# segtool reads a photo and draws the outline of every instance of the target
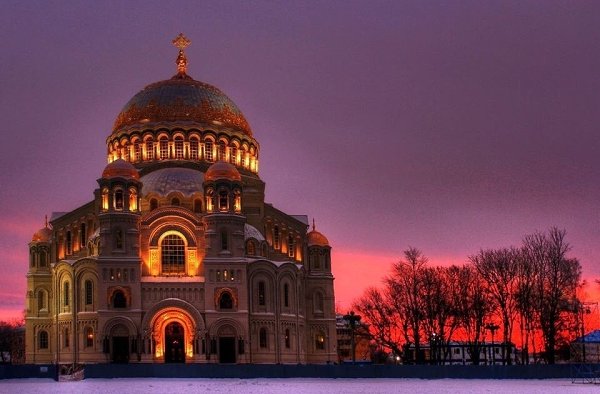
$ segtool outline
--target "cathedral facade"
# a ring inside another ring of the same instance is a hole
[[[187,60],[184,49],[190,42],[181,35],[173,42],[179,49],[175,77],[148,85],[127,102],[117,117],[107,141],[108,164],[101,173],[92,201],[69,212],[53,213],[47,225],[35,233],[29,245],[30,256],[26,300],[26,363],[325,363],[336,360],[336,324],[330,247],[327,238],[310,226],[307,215],[288,215],[264,201],[265,184],[258,175],[259,145],[239,108],[216,87],[193,79],[187,73]]]

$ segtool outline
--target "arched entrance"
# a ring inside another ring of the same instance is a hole
[[[220,327],[218,333],[218,347],[219,363],[236,363],[236,333],[235,328],[229,325],[225,325]]]
[[[122,324],[116,324],[111,330],[111,338],[112,356],[111,358],[113,363],[129,363],[129,330]]]
[[[165,358],[164,356],[165,363],[185,363],[185,350],[184,346],[185,344],[184,327],[179,323],[175,321],[166,325],[164,334],[165,342]]]

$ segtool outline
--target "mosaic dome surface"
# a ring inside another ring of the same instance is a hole
[[[177,76],[171,79],[158,82],[148,85],[129,100],[117,117],[114,124],[113,133],[123,128],[136,125],[147,127],[150,123],[177,122],[195,122],[229,128],[239,131],[251,137],[252,133],[249,125],[239,108],[222,92],[217,87],[189,78],[179,78]]]
[[[147,195],[150,193],[155,193],[161,196],[165,196],[172,192],[180,192],[185,196],[190,196],[194,193],[198,192],[202,193],[203,187],[204,176],[202,172],[196,170],[185,168],[163,168],[149,173],[143,176],[140,180],[143,184],[142,189],[142,194]]]

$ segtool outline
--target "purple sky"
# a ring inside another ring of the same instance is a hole
[[[42,226],[45,213],[70,210],[90,200],[106,160],[105,140],[121,107],[145,85],[174,75],[176,50],[169,42],[181,31],[193,41],[187,51],[190,76],[220,87],[243,111],[261,145],[260,176],[267,184],[267,200],[290,214],[308,214],[333,245],[337,298],[343,308],[386,273],[389,266],[410,245],[422,249],[434,263],[462,262],[480,248],[517,245],[525,234],[555,226],[566,228],[573,255],[581,260],[586,276],[600,276],[598,261],[600,176],[600,2],[594,1],[396,1],[275,2],[176,2],[44,2],[4,1],[0,15],[0,113],[2,137],[0,161],[0,313],[23,308],[28,242],[33,232]]]

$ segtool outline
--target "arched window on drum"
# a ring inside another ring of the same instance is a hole
[[[178,136],[174,138],[175,158],[178,159],[183,159],[184,155],[183,154],[183,145],[184,145],[183,141],[183,137],[179,136]]]
[[[194,160],[198,160],[199,158],[199,142],[197,137],[191,137],[190,140],[190,159]]]
[[[165,135],[159,139],[159,144],[160,158],[161,160],[168,159],[169,157],[169,146],[168,139]]]
[[[204,157],[207,162],[213,162],[213,142],[210,138],[205,140],[204,149]]]

